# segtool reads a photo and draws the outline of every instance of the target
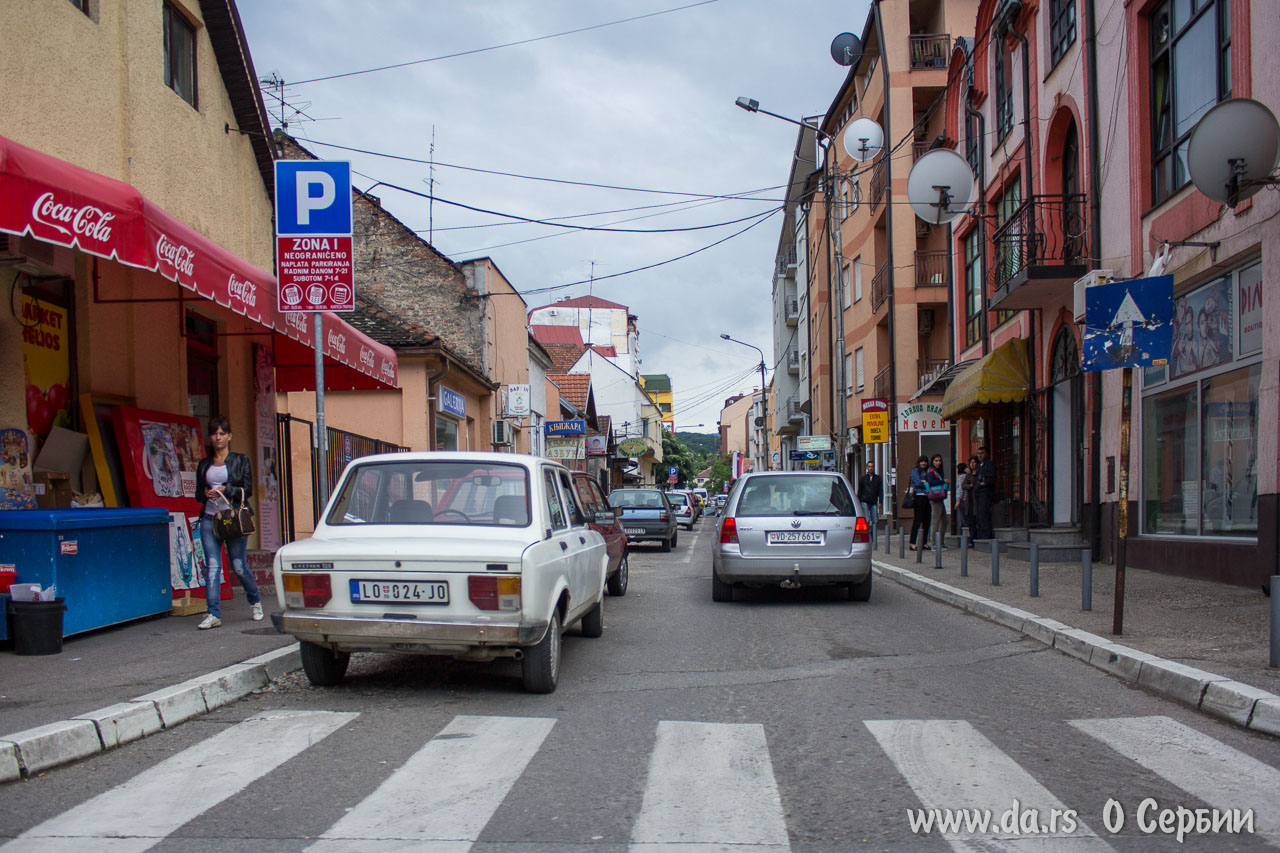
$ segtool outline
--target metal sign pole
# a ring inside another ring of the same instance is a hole
[[[318,505],[322,507],[327,503],[328,497],[327,450],[327,432],[325,426],[323,338],[322,333],[322,313],[318,311],[313,313],[313,341],[315,356],[315,371],[316,389],[315,393],[316,413],[316,425],[314,445],[318,458],[318,487],[320,499]]]
[[[1123,367],[1122,372],[1122,388],[1120,465],[1118,505],[1118,539],[1116,547],[1113,617],[1113,634],[1121,636],[1123,629],[1123,614],[1128,526],[1128,499],[1131,429],[1132,389],[1132,367]]]

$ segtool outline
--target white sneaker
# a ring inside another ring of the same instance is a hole
[[[220,618],[209,613],[197,626],[199,630],[205,630],[215,628],[221,626],[222,622]]]
[[[261,603],[256,603],[251,606],[251,614],[253,621],[262,621],[264,618],[264,612]]]

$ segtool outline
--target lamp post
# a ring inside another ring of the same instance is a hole
[[[766,434],[766,439],[763,445],[761,457],[764,461],[765,470],[769,470],[770,465],[768,452],[767,433],[767,392],[765,380],[766,370],[766,363],[763,351],[757,346],[736,339],[722,332],[721,338],[756,350],[760,355],[761,360],[759,365],[761,382],[761,407],[763,423],[761,427],[762,434]]]

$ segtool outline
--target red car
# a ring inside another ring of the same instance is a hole
[[[628,584],[628,560],[626,535],[614,509],[608,502],[600,485],[586,472],[573,472],[572,479],[579,499],[587,513],[589,527],[602,535],[605,539],[608,561],[606,587],[609,595],[620,596],[625,594]]]

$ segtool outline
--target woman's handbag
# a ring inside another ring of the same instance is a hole
[[[902,509],[914,509],[915,495],[911,488],[909,488],[905,491],[902,503]]]
[[[255,531],[252,508],[245,502],[242,489],[239,502],[231,503],[223,495],[215,499],[213,522],[213,532],[218,541],[227,541],[241,538]]]

